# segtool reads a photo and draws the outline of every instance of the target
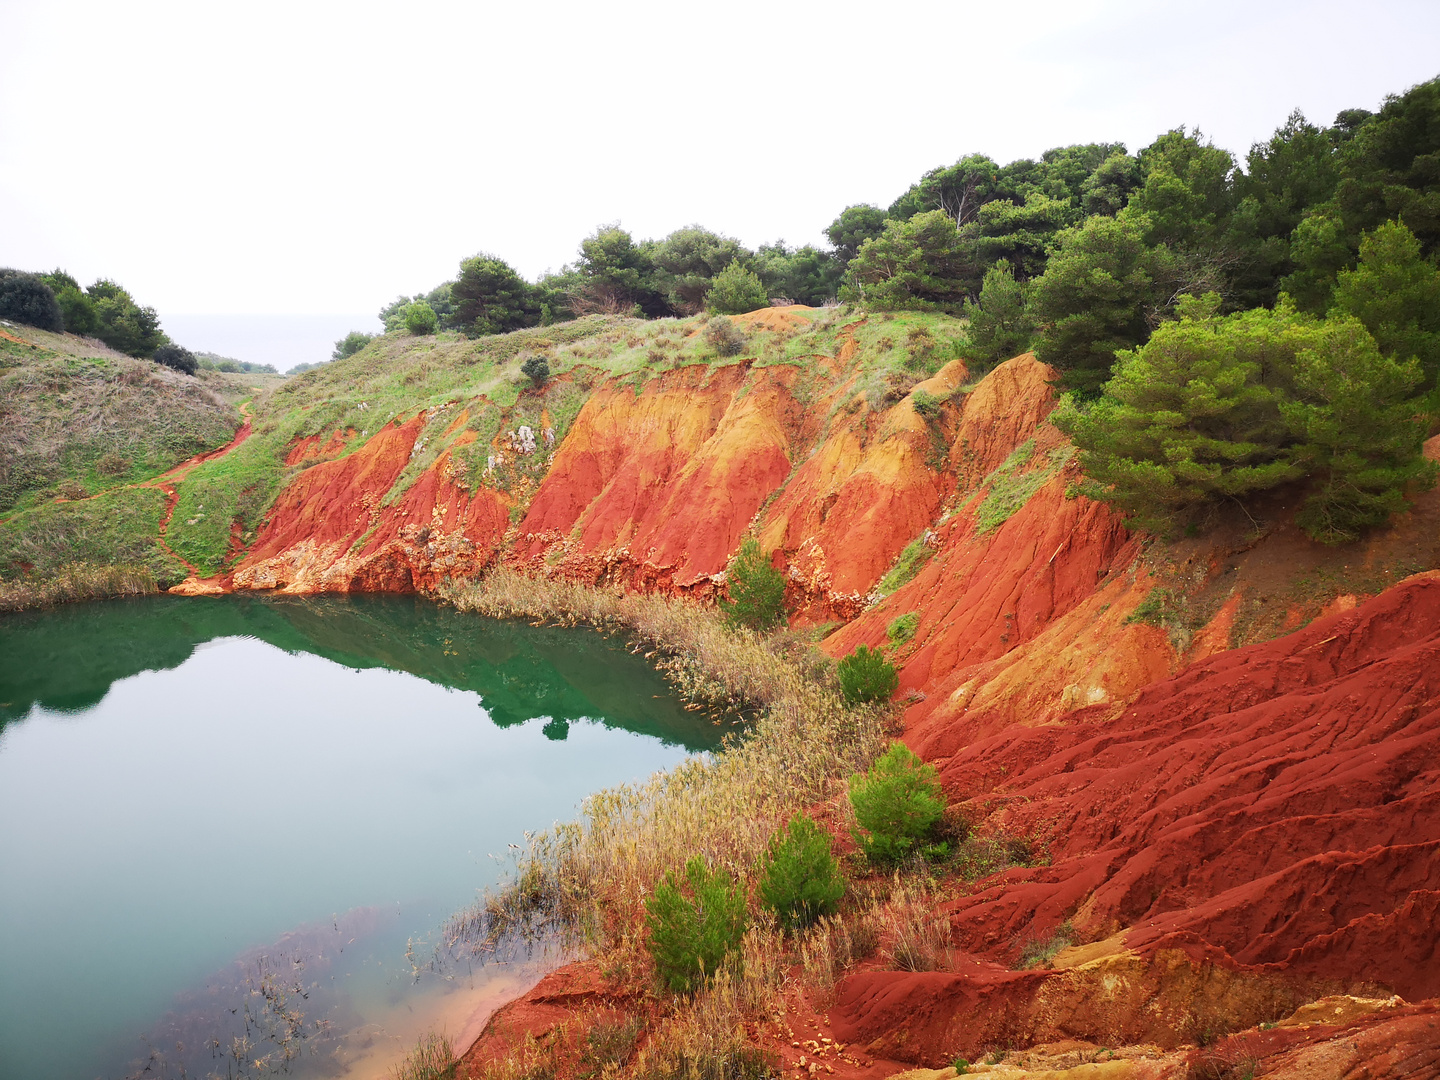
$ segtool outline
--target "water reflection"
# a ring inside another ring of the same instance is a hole
[[[564,740],[572,722],[585,718],[697,750],[716,748],[723,734],[686,712],[660,677],[616,639],[560,627],[536,627],[522,620],[488,620],[411,596],[366,595],[299,598],[238,596],[193,599],[157,597],[72,605],[52,610],[0,617],[0,726],[27,715],[35,705],[57,712],[80,712],[102,701],[113,683],[138,673],[176,668],[206,642],[235,635],[252,637],[293,653],[311,653],[355,669],[381,668],[406,672],[442,686],[476,692],[492,722],[503,728],[544,717],[546,738]]]
[[[429,937],[507,866],[509,845],[574,813],[586,793],[673,766],[690,750],[713,747],[721,730],[684,709],[644,660],[596,633],[485,620],[404,597],[189,600],[165,597],[73,607],[0,619],[0,1011],[0,1075],[39,1080],[126,1075],[134,1064],[148,1076],[261,1075],[302,1066],[347,1076],[364,1049],[398,1049],[393,1033],[441,1001],[468,1003],[486,992],[481,973],[452,968],[416,988],[405,942]],[[428,961],[433,940],[414,949]]]

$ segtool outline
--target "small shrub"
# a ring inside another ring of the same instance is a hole
[[[943,966],[948,959],[950,930],[948,918],[943,912],[936,912],[933,898],[923,882],[917,881],[908,883],[897,878],[888,902],[876,912],[875,918],[890,943],[885,955],[896,969],[913,972],[933,971]]]
[[[374,339],[374,335],[357,331],[352,331],[343,338],[335,342],[335,346],[332,352],[332,360],[344,359],[360,351]],[[299,367],[290,369],[292,374]]]
[[[550,371],[548,362],[543,356],[533,355],[524,361],[521,367],[522,374],[530,378],[534,386],[538,387],[544,384],[549,377]]]
[[[843,697],[851,705],[886,700],[893,694],[898,686],[898,675],[896,670],[879,649],[873,650],[862,644],[839,662],[837,669]]]
[[[130,469],[131,460],[111,451],[102,455],[96,462],[96,468],[102,475],[113,476],[123,475]]]
[[[743,350],[747,339],[731,319],[724,315],[719,315],[708,320],[704,333],[705,341],[721,356],[736,356]]]
[[[591,1026],[586,1035],[582,1063],[592,1067],[591,1075],[604,1073],[608,1069],[614,1069],[626,1064],[633,1053],[643,1028],[640,1018],[628,1017],[620,1019],[601,1019]]]
[[[937,346],[937,342],[932,333],[925,326],[914,326],[907,334],[906,343],[909,356],[907,366],[917,369],[925,369],[929,367]]]
[[[0,317],[42,329],[57,332],[65,329],[62,309],[51,287],[38,275],[6,268],[0,270]]]
[[[1075,938],[1073,926],[1067,921],[1059,926],[1052,935],[1044,938],[1032,939],[1023,946],[1017,964],[1017,969],[1022,970],[1047,967],[1052,959],[1061,951],[1071,945]]]
[[[769,306],[769,298],[764,285],[758,275],[742,266],[738,261],[733,261],[716,275],[706,297],[706,305],[709,310],[724,315],[739,315]]]
[[[404,324],[411,334],[418,335],[434,334],[438,325],[438,316],[429,303],[421,299],[411,303],[404,309],[403,316]]]
[[[746,537],[727,570],[727,586],[728,600],[721,604],[725,619],[731,626],[746,626],[761,632],[780,624],[785,618],[784,601],[785,582],[783,574],[773,568],[754,537]]]
[[[772,837],[763,865],[759,894],[764,904],[775,912],[780,923],[787,930],[811,926],[821,916],[832,914],[845,889],[836,861],[831,853],[829,836],[807,815],[796,813],[786,828]]]
[[[851,777],[849,797],[859,828],[851,831],[855,841],[871,862],[884,866],[896,866],[919,847],[927,855],[944,853],[923,845],[942,816],[945,806],[936,768],[925,763],[902,743],[896,742],[875,763],[866,775],[857,774]]]
[[[194,375],[198,369],[198,361],[191,351],[179,345],[168,342],[157,347],[152,355],[154,362],[171,368],[186,374]]]
[[[687,862],[683,882],[671,872],[657,885],[652,896],[645,901],[650,951],[661,979],[674,993],[689,994],[708,984],[728,954],[738,949],[746,927],[745,889],[723,867],[711,870],[703,858],[695,857]],[[688,897],[681,889],[688,884]]]
[[[919,612],[910,612],[898,617],[887,626],[887,636],[893,645],[899,647],[909,642],[914,636],[918,627],[919,617]]]
[[[933,419],[939,415],[941,407],[945,399],[923,389],[916,389],[911,396],[911,404],[915,411],[927,420]]]

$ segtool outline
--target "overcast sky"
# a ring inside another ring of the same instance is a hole
[[[888,203],[925,170],[982,151],[1004,162],[1066,143],[1117,139],[1135,150],[1174,125],[1194,125],[1239,155],[1298,107],[1318,123],[1440,73],[1440,4],[1433,0],[1159,3],[1116,0],[1010,3],[545,3],[235,3],[0,0],[0,265],[115,278],[163,314],[373,312],[398,293],[431,287],[453,275],[460,259],[481,250],[501,255],[529,277],[573,260],[579,240],[601,223],[618,220],[641,238],[697,222],[745,241],[823,242],[823,228],[849,203]]]

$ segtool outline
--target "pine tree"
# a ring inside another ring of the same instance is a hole
[[[1403,362],[1384,356],[1360,320],[1332,313],[1313,346],[1298,351],[1294,364],[1295,400],[1281,406],[1292,431],[1302,439],[1291,457],[1317,480],[1296,521],[1313,539],[1330,544],[1356,540],[1363,528],[1384,523],[1391,514],[1405,510],[1407,490],[1434,485],[1437,466],[1423,456],[1423,443],[1428,430],[1417,400],[1411,396],[1423,378],[1419,364],[1413,359]]]
[[[1401,361],[1415,358],[1420,362],[1424,389],[1434,389],[1440,381],[1440,269],[1422,256],[1420,242],[1402,222],[1386,222],[1362,239],[1358,267],[1339,274],[1333,298],[1334,309],[1361,320],[1385,356]]]
[[[1016,279],[1008,260],[1001,259],[985,273],[978,303],[966,300],[964,310],[969,322],[968,339],[977,359],[988,365],[993,365],[1023,353],[1029,348],[1034,328],[1033,320],[1027,311],[1025,289]]]

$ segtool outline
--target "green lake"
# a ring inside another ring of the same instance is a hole
[[[360,1075],[413,1036],[428,1016],[462,1016],[495,976],[466,964],[417,977],[406,950],[423,962],[446,918],[501,878],[525,835],[571,817],[589,792],[649,775],[718,744],[723,730],[702,715],[686,712],[660,676],[619,640],[590,631],[484,619],[411,597],[358,596],[342,598],[153,598],[85,604],[0,619],[0,1076],[47,1080],[148,1076]],[[274,1030],[277,1011],[290,1016],[284,1037]]]

